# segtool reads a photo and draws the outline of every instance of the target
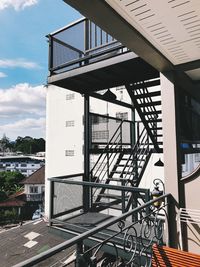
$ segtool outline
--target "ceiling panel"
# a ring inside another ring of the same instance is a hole
[[[200,59],[200,0],[133,0],[106,0],[106,2],[126,20],[130,24],[138,31],[169,60],[175,65],[176,65],[193,61]],[[199,68],[195,73],[199,72]],[[191,77],[195,75],[191,75]]]

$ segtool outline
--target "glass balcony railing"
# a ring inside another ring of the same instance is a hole
[[[104,31],[95,24],[88,19],[84,18],[64,28],[53,33],[48,35],[49,41],[49,67],[50,75],[56,74],[80,67],[111,57],[127,52],[127,49],[110,35]]]

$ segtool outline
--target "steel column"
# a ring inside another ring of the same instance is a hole
[[[90,96],[86,95],[84,97],[84,170],[83,181],[89,181],[91,180],[90,173],[90,149],[91,135],[90,126],[89,107],[89,97]],[[91,206],[91,189],[87,187],[83,186],[83,204],[84,210],[85,212],[89,211],[89,210]]]

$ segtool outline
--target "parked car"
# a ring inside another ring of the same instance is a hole
[[[32,218],[32,220],[35,220],[43,217],[44,216],[44,212],[40,209],[38,209],[33,213]]]

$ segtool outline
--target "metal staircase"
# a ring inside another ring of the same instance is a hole
[[[161,127],[162,120],[161,113],[162,115],[161,106],[161,97],[160,99],[161,94],[160,90],[150,89],[154,86],[155,86],[160,84],[160,80],[152,80],[154,81],[146,82],[142,81],[137,83],[129,84],[125,86],[129,94],[134,106],[138,113],[145,127],[150,138],[157,153],[161,153],[162,151],[162,125]]]
[[[154,80],[149,82],[142,82],[126,85],[126,87],[132,100],[133,104],[137,111],[143,123],[142,129],[140,134],[137,138],[136,144],[132,147],[123,146],[122,139],[122,128],[124,122],[122,121],[107,145],[105,147],[91,171],[92,182],[114,185],[138,187],[143,175],[151,155],[153,152],[160,153],[162,152],[162,135],[161,100],[160,98],[161,92],[155,89],[155,86],[160,84],[160,80]],[[95,189],[92,194],[93,200],[93,205],[94,209],[99,211],[111,207],[114,209],[119,209],[125,212],[129,210],[133,201],[133,195],[129,192],[123,192],[111,191],[102,187],[101,189]],[[154,89],[148,90],[147,86],[152,87],[154,86]]]
[[[135,145],[131,148],[124,148],[121,144],[120,140],[117,139],[121,136],[120,131],[121,127],[119,127],[103,151],[106,153],[102,153],[91,171],[91,176],[93,177],[93,181],[100,183],[116,185],[129,186],[137,187],[141,180],[143,174],[147,165],[152,152],[151,148],[150,148],[148,135],[146,130],[143,129]],[[110,207],[121,210],[122,209],[124,213],[129,209],[132,202],[132,195],[129,191],[128,193],[114,191],[114,193],[110,193],[110,190],[104,188],[100,189],[95,189],[93,192],[93,204],[98,211]],[[116,152],[108,153],[109,148]],[[116,143],[112,143],[115,139]],[[98,167],[95,172],[96,165]],[[120,123],[123,124],[123,121]]]

